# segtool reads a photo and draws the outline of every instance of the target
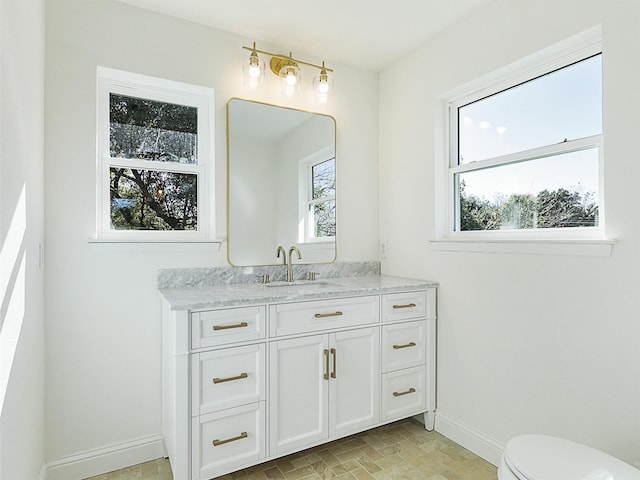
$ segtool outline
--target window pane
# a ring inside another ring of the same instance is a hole
[[[602,134],[602,79],[601,54],[587,59],[459,108],[458,113],[459,148],[459,165],[562,142],[566,139],[571,140]]]
[[[115,157],[133,158],[165,162],[173,162],[189,164],[197,164],[197,108],[114,94],[110,94],[110,156]]]
[[[320,202],[313,205],[313,219],[312,223],[314,231],[314,238],[329,237],[335,237],[336,229],[335,206],[335,200],[329,200],[331,201]]]
[[[458,174],[457,179],[459,187],[459,222],[461,231],[480,230],[562,228],[569,227],[593,227],[598,225],[598,205],[599,191],[598,168],[598,148],[586,150]]]
[[[318,164],[317,164],[312,167],[312,199],[317,199],[331,196],[335,196],[335,159],[331,159]]]
[[[161,171],[118,168],[110,167],[110,197],[111,209],[110,213],[112,228],[118,230],[197,230],[197,175]]]

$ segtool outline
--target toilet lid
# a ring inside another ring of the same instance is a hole
[[[640,470],[633,467],[611,456],[587,446],[555,437],[543,435],[521,435],[510,440],[507,444],[504,456],[506,462],[510,469],[523,480],[640,480]]]

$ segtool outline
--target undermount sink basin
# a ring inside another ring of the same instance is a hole
[[[264,287],[271,288],[283,288],[287,287],[290,288],[295,287],[316,288],[323,288],[328,287],[333,285],[332,283],[320,280],[296,280],[292,282],[282,281],[277,281],[266,284],[264,284]]]

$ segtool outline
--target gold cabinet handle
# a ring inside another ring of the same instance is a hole
[[[213,328],[214,331],[230,329],[248,327],[248,323],[246,322],[241,322],[243,323],[228,325],[214,325]]]
[[[239,440],[247,438],[248,436],[247,432],[240,432],[242,433],[238,436],[234,437],[223,440],[219,440],[217,439],[212,442],[214,447],[216,447],[222,445]]]
[[[249,378],[247,373],[241,373],[240,375],[232,377],[224,378],[214,378],[212,383],[217,384],[232,381]]]
[[[408,303],[410,304],[398,305],[393,305],[392,309],[399,309],[408,308],[412,308],[418,306],[414,303]]]
[[[393,345],[393,348],[396,349],[401,349],[411,347],[415,347],[416,345],[416,343],[414,342],[410,342],[410,343],[402,345]]]
[[[397,397],[413,393],[417,392],[415,388],[410,388],[409,390],[402,392],[393,392],[393,396]]]
[[[316,319],[317,318],[322,318],[338,316],[342,316],[344,312],[338,311],[331,313],[317,313],[314,315]]]
[[[329,350],[325,349],[324,351],[325,363],[325,369],[324,378],[325,380],[329,380]]]
[[[333,359],[333,370],[331,374],[331,378],[336,378],[337,372],[337,353],[335,348],[333,348],[332,347],[331,352]]]

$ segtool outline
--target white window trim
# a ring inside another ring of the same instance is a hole
[[[556,146],[541,148],[484,161],[486,167],[515,161],[520,156],[533,156],[543,157],[561,150],[568,152],[597,146],[599,153],[599,226],[590,228],[556,229],[458,232],[454,230],[455,222],[454,208],[453,175],[469,169],[469,165],[453,165],[458,142],[450,134],[452,122],[456,122],[457,114],[454,107],[469,103],[588,57],[602,52],[601,27],[596,27],[446,93],[438,99],[436,111],[435,187],[435,235],[430,241],[433,250],[448,251],[566,255],[609,256],[615,241],[606,237],[604,212],[603,157],[603,136],[599,135]],[[481,162],[475,162],[471,168],[476,169]]]
[[[98,66],[97,71],[97,134],[96,187],[96,236],[89,242],[101,243],[142,242],[161,243],[182,242],[222,242],[215,238],[214,197],[211,193],[214,185],[214,89]],[[134,159],[124,161],[110,157],[109,138],[109,93],[113,93],[197,107],[198,111],[198,165],[185,165],[176,163],[164,164]],[[109,167],[114,165],[135,168],[191,173],[197,174],[198,229],[194,231],[155,231],[115,230],[111,228],[109,186],[110,182]]]
[[[309,232],[311,231],[310,220],[309,205],[313,202],[310,198],[311,191],[310,189],[312,178],[312,167],[316,165],[331,159],[335,159],[335,148],[332,146],[328,146],[299,161],[299,186],[298,190],[299,194],[299,219],[298,245],[321,244],[335,244],[335,237],[310,237]],[[337,200],[335,196],[324,197],[318,201]]]

